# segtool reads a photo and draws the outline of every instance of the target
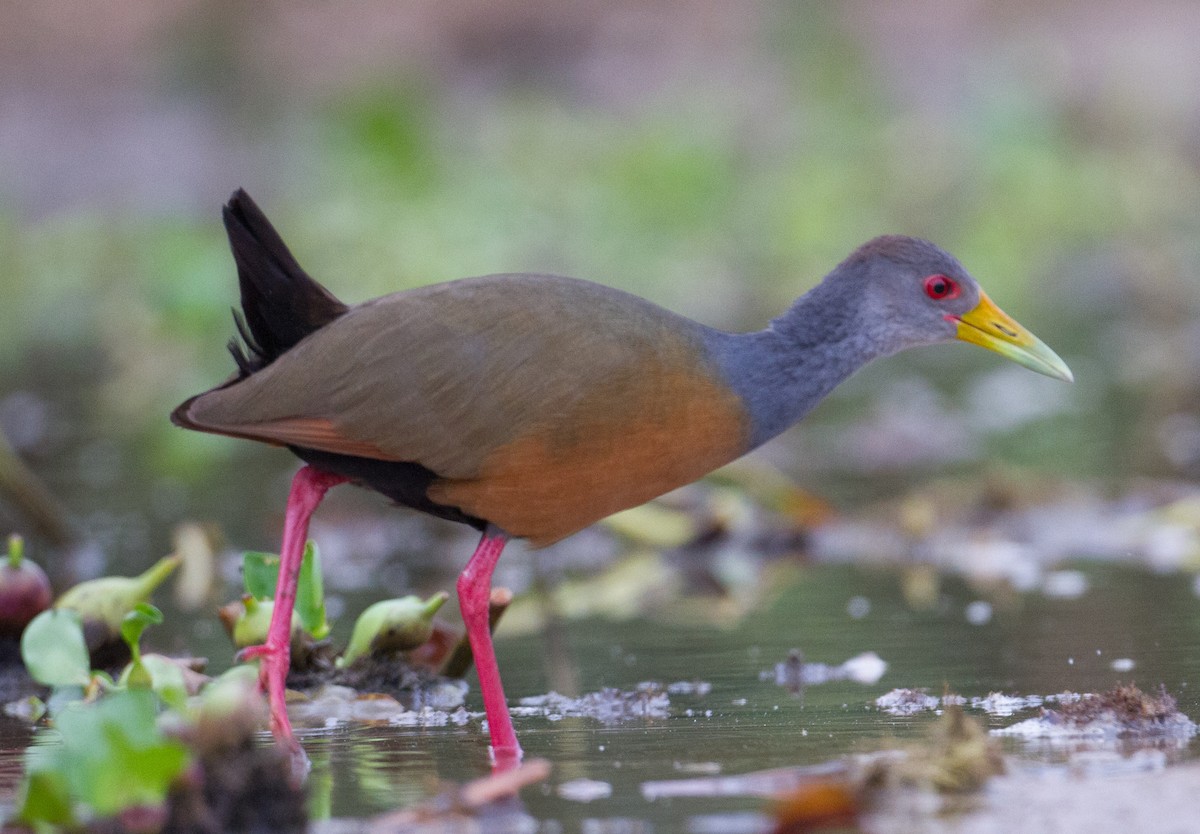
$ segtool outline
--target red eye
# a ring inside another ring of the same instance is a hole
[[[944,300],[958,297],[960,290],[958,283],[943,274],[935,274],[926,278],[924,284],[926,294],[933,300]]]

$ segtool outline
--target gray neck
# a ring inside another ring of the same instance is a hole
[[[751,418],[750,449],[781,433],[804,416],[838,384],[873,359],[892,353],[896,349],[862,326],[862,312],[852,300],[862,297],[849,282],[832,280],[836,272],[797,301],[763,331],[745,334],[713,333],[711,348],[728,384],[744,400]]]

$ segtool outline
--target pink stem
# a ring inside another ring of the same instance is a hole
[[[494,526],[489,526],[485,531],[476,550],[458,579],[457,587],[462,615],[466,625],[478,676],[488,724],[495,770],[502,771],[514,768],[520,761],[522,754],[509,713],[489,628],[489,601],[491,580],[494,569],[508,539],[507,535]]]
[[[295,747],[292,730],[286,709],[285,686],[290,664],[291,625],[297,590],[299,570],[301,565],[311,516],[329,489],[348,480],[343,476],[321,471],[306,465],[294,475],[287,503],[274,608],[265,644],[243,650],[241,658],[260,657],[260,684],[269,697],[272,733],[280,743]]]

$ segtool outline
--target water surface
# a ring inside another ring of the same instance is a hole
[[[948,690],[970,697],[996,692],[1049,695],[1064,691],[1103,692],[1119,681],[1135,680],[1148,691],[1164,683],[1191,717],[1200,713],[1193,682],[1200,665],[1200,631],[1191,577],[1117,568],[1086,568],[1087,590],[1074,600],[996,590],[991,594],[945,579],[931,609],[913,610],[902,595],[903,571],[812,566],[771,605],[732,628],[678,627],[644,619],[620,624],[595,618],[563,625],[567,652],[584,692],[609,687],[632,691],[644,682],[709,684],[689,693],[671,694],[668,715],[606,725],[592,718],[518,718],[516,725],[528,756],[547,757],[554,767],[548,784],[523,791],[524,807],[550,831],[685,831],[702,829],[710,814],[763,809],[763,802],[752,798],[647,800],[642,789],[646,781],[744,773],[769,768],[819,763],[848,754],[874,751],[920,737],[934,715],[890,716],[873,707],[874,698],[896,687],[927,687],[933,695]],[[362,817],[412,803],[436,791],[438,780],[464,781],[487,773],[486,738],[476,718],[463,727],[346,726],[306,733],[303,741],[313,760],[313,807],[338,817]],[[797,695],[776,684],[770,670],[796,647],[811,661],[838,663],[861,652],[876,651],[890,666],[875,685],[841,682],[809,687]],[[497,641],[510,701],[547,691],[546,642],[540,635]],[[1027,747],[1009,739],[1004,748],[1019,760],[1056,764],[1072,757],[1068,748]],[[584,803],[559,796],[559,786],[582,778],[611,785],[611,795]],[[1186,761],[1200,748],[1194,743],[1166,744],[1168,762]],[[982,601],[992,605],[992,619],[976,626],[967,620],[967,606]],[[1037,711],[998,718],[975,711],[990,727],[1005,726]],[[474,688],[468,697],[468,709],[482,709]]]

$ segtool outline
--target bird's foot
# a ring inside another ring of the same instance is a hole
[[[311,763],[304,750],[294,735],[286,709],[286,680],[290,664],[290,646],[274,647],[269,641],[265,644],[247,647],[237,653],[235,660],[240,663],[258,660],[260,664],[259,671],[259,687],[268,697],[270,716],[270,729],[282,754],[286,760],[286,771],[291,784],[298,787],[304,783],[311,768]]]
[[[494,773],[514,769],[521,761],[522,751],[517,739],[503,690],[490,632],[490,584],[495,565],[507,541],[507,534],[489,525],[477,548],[457,582],[460,605],[474,659],[484,705],[491,746],[491,754]]]
[[[520,764],[524,754],[519,744],[497,746],[493,745],[489,747],[493,772],[500,773],[517,768]]]
[[[286,680],[290,665],[290,645],[276,646],[269,641],[264,644],[243,648],[236,656],[236,662],[247,662],[259,659],[259,687],[267,696],[269,702],[271,731],[278,743],[289,748],[299,748],[292,731],[286,708]]]
[[[268,655],[274,650],[266,644],[260,644],[245,647],[238,651],[235,656],[235,662],[240,663],[250,662]]]

